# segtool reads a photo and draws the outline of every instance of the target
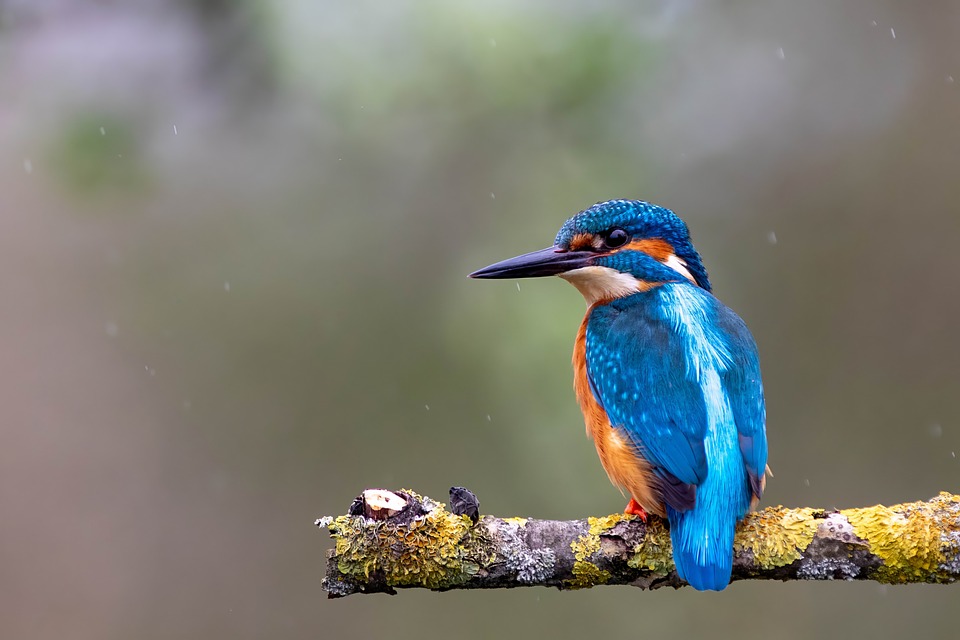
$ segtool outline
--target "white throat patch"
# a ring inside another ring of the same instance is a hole
[[[642,283],[633,276],[607,267],[597,266],[589,266],[571,270],[558,275],[574,285],[581,293],[589,305],[599,302],[627,296],[641,291]]]

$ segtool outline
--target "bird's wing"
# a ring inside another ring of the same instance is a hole
[[[687,379],[686,355],[681,337],[644,305],[595,307],[588,326],[586,350],[588,375],[594,394],[606,412],[614,428],[627,435],[638,451],[652,465],[663,500],[677,511],[686,511],[694,506],[697,485],[706,480],[707,468],[704,440],[708,423],[701,385]]]
[[[763,479],[767,462],[767,441],[765,429],[766,414],[757,346],[745,323],[731,310],[720,304],[718,312],[718,324],[726,336],[733,363],[723,374],[722,380],[729,399],[738,434],[740,448],[748,474],[754,496],[759,500],[763,491]]]

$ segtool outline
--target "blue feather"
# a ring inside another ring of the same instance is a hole
[[[587,324],[587,364],[591,384],[613,427],[628,437],[661,481],[658,488],[666,506],[678,574],[699,590],[724,588],[729,582],[733,557],[733,538],[736,522],[746,514],[766,464],[763,399],[756,345],[742,321],[708,292],[687,282],[673,282],[593,308]]]
[[[721,328],[728,337],[729,342],[734,345],[733,352],[735,356],[735,363],[723,373],[723,381],[731,403],[734,421],[737,427],[740,448],[748,473],[753,493],[759,500],[762,494],[762,480],[767,464],[768,447],[765,429],[766,415],[758,352],[754,339],[741,318],[726,307],[721,306],[718,322]]]

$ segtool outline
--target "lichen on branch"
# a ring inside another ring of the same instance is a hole
[[[416,587],[437,590],[531,586],[551,586],[563,589],[586,588],[601,584],[624,584],[648,588],[685,585],[675,572],[667,523],[653,515],[646,524],[634,516],[622,514],[568,521],[481,516],[475,524],[476,503],[469,514],[453,514],[446,505],[409,491],[368,490],[355,500],[346,516],[320,518],[316,524],[328,530],[336,545],[329,553],[323,586],[330,598],[359,593],[396,593],[396,589]],[[771,507],[749,515],[740,523],[735,541],[733,579],[816,580],[871,580],[891,584],[922,583],[951,583],[960,578],[960,496],[944,492],[929,501],[837,511],[819,509]]]

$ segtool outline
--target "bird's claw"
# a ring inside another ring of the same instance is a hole
[[[639,517],[645,524],[648,519],[648,515],[642,506],[632,498],[631,498],[628,504],[624,509],[624,513]]]

